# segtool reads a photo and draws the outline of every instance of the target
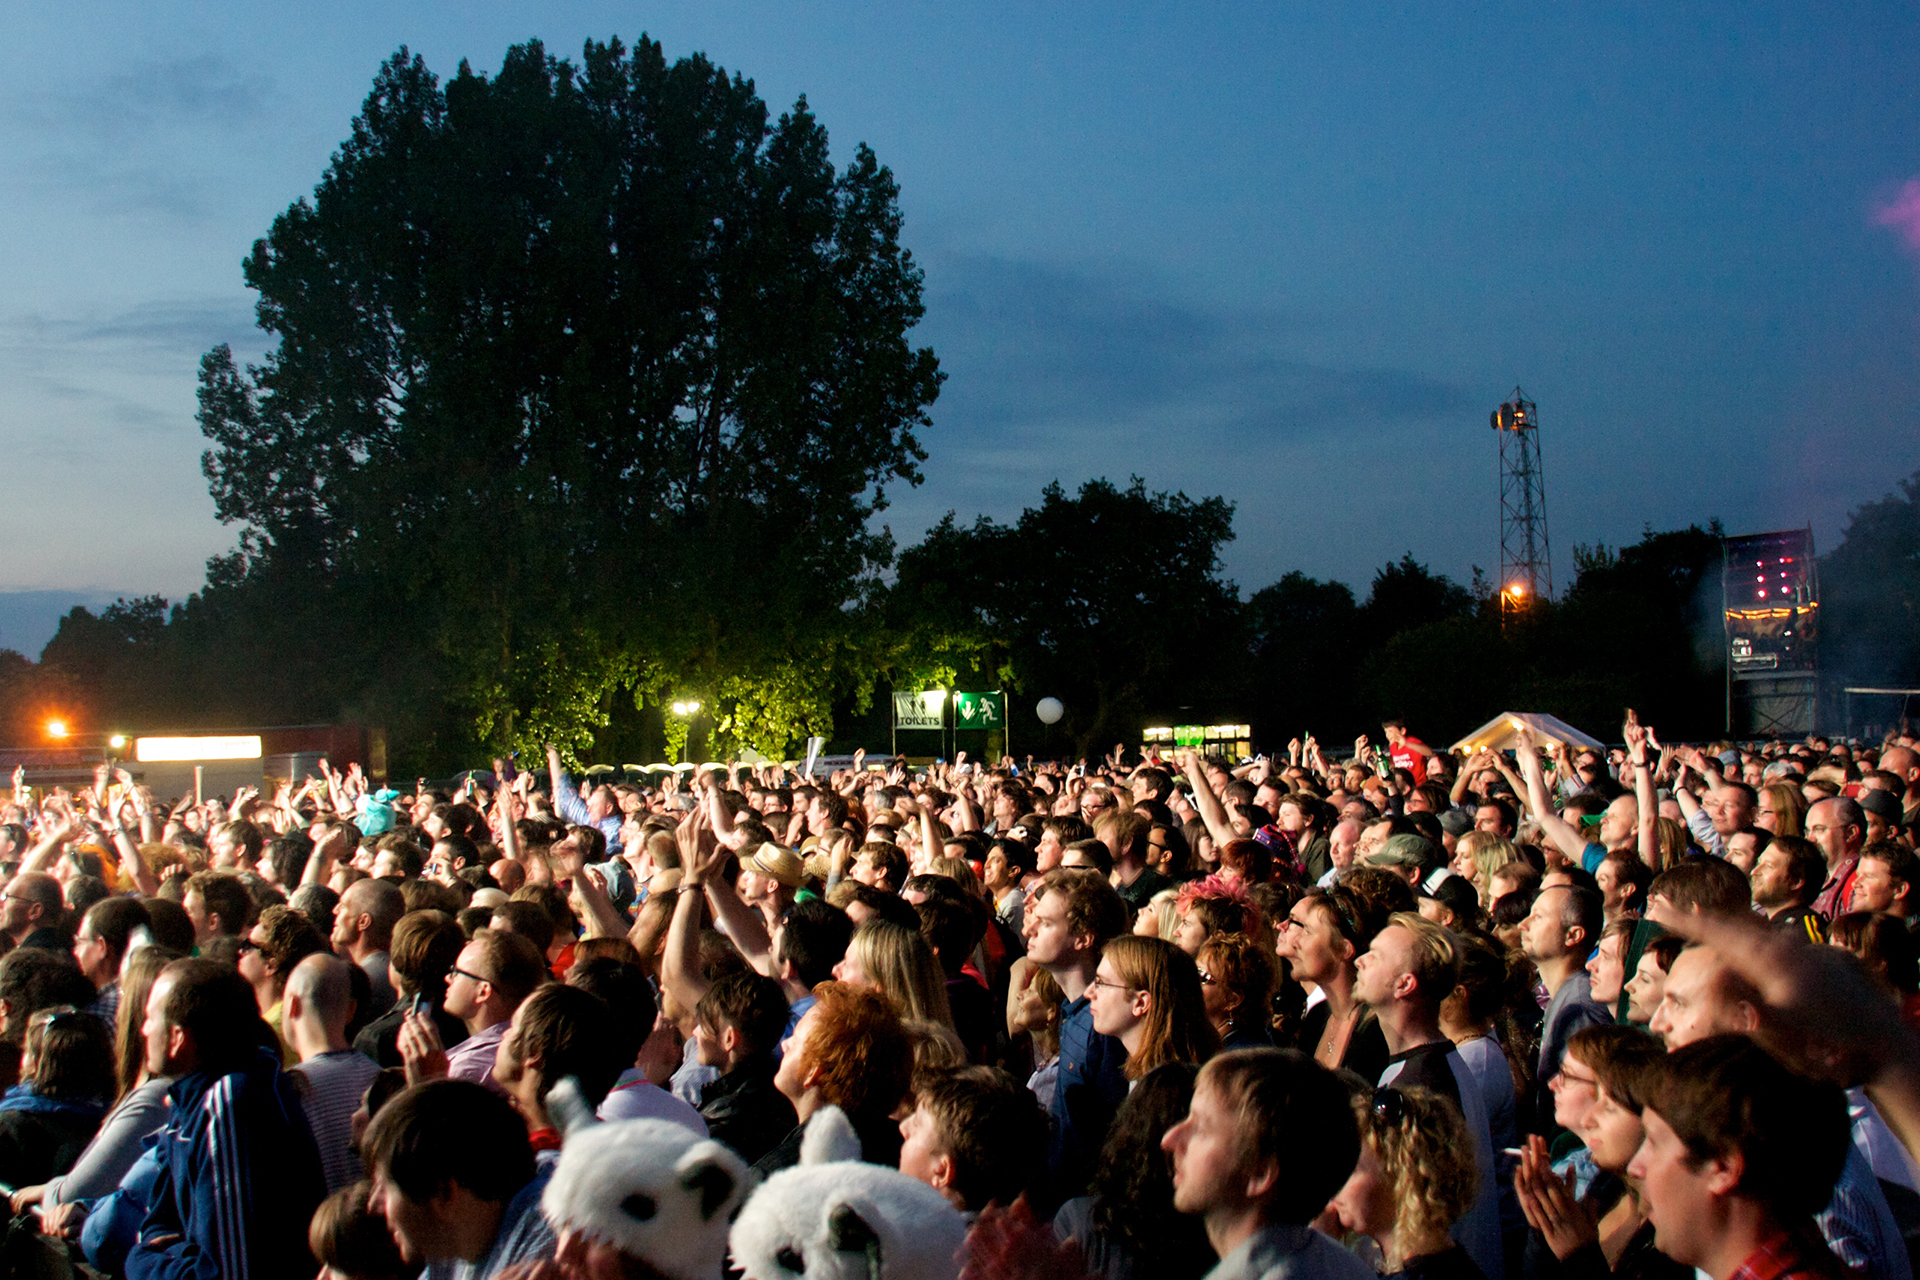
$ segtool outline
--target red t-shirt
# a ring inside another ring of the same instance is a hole
[[[1426,774],[1425,756],[1413,750],[1409,744],[1416,744],[1423,747],[1427,745],[1409,735],[1404,735],[1399,743],[1390,745],[1390,762],[1395,769],[1407,769],[1412,776],[1415,786],[1424,783]]]

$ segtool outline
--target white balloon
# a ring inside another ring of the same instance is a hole
[[[1052,697],[1047,697],[1040,700],[1036,707],[1036,715],[1043,724],[1052,725],[1058,722],[1064,714],[1064,707],[1061,701]]]

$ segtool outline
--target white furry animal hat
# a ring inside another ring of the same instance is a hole
[[[676,1280],[720,1280],[726,1258],[728,1225],[751,1180],[749,1169],[733,1151],[716,1141],[700,1138],[681,1125],[655,1119],[638,1119],[570,1128],[556,1170],[542,1196],[542,1208],[555,1231],[570,1230],[607,1243]]]
[[[860,1141],[840,1109],[828,1105],[809,1119],[803,1140],[800,1165],[772,1175],[753,1192],[730,1236],[734,1264],[753,1280],[956,1280],[966,1223],[962,1213],[933,1188],[894,1169],[859,1162]]]

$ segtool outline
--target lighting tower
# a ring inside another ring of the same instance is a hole
[[[1516,387],[1513,398],[1493,411],[1490,423],[1499,435],[1501,515],[1500,595],[1503,615],[1526,608],[1533,601],[1553,594],[1543,474],[1539,452],[1537,406]]]

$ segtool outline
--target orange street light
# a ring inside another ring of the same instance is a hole
[[[55,739],[63,739],[67,737],[69,732],[67,723],[60,719],[50,719],[45,726],[45,731],[48,737]]]

